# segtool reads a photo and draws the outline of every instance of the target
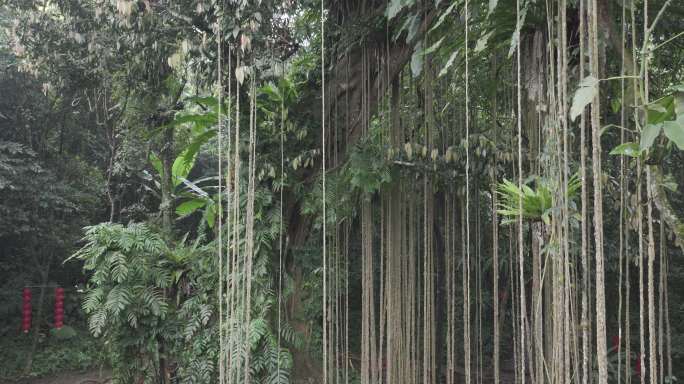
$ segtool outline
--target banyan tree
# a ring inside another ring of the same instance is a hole
[[[178,218],[199,213],[214,247],[216,290],[211,293],[215,311],[203,326],[216,326],[213,383],[297,382],[378,384],[457,383],[672,383],[684,361],[678,347],[679,294],[670,289],[684,250],[683,170],[678,165],[684,157],[684,3],[674,0],[418,0],[182,1],[178,3],[119,0],[81,8],[113,14],[112,31],[123,30],[132,36],[123,50],[153,52],[161,58],[136,81],[178,92],[155,102],[138,94],[139,103],[156,103],[150,159],[161,174],[160,212],[165,233],[179,236]],[[171,43],[153,49],[149,34],[161,28]],[[210,178],[194,181],[193,166],[201,163]],[[119,89],[112,103],[130,97]],[[65,15],[78,12],[56,1]],[[176,144],[189,136],[192,144],[183,149]],[[136,63],[144,63],[146,57],[131,53]]]

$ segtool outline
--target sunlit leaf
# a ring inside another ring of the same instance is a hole
[[[461,2],[459,1],[454,1],[440,16],[437,22],[430,28],[429,32],[431,32],[438,28],[445,20],[447,16],[451,14],[451,13],[455,7],[457,5]]]
[[[509,50],[508,55],[509,59],[517,49],[520,37],[520,31],[525,22],[527,11],[527,3],[521,10],[518,20],[516,22],[516,27],[512,36]]]
[[[414,49],[413,55],[412,55],[410,64],[413,77],[418,77],[422,71],[423,62],[424,58],[422,54],[422,42],[419,42]]]
[[[184,178],[180,178],[180,181],[185,185],[191,190],[195,192],[198,196],[207,197],[209,196],[209,194],[194,183]]]
[[[204,219],[206,220],[207,224],[210,228],[213,228],[215,223],[216,213],[216,204],[212,204],[205,209],[205,214]]]
[[[628,142],[620,145],[611,150],[610,155],[622,155],[632,157],[639,157],[641,154],[641,150],[638,144],[633,142]]]
[[[434,52],[440,47],[446,36],[444,36],[423,52],[423,55],[427,55]]]
[[[570,117],[573,121],[581,114],[584,109],[592,100],[598,92],[598,79],[592,76],[587,76],[581,81],[577,90],[574,95],[570,111]]]
[[[611,109],[613,113],[617,113],[620,111],[621,105],[621,100],[618,98],[613,98],[611,101]]]
[[[661,123],[667,120],[673,120],[674,118],[675,110],[674,95],[668,95],[650,103],[646,105],[647,115],[647,124],[656,124]]]
[[[153,167],[156,171],[158,175],[162,175],[162,164],[160,159],[154,153],[150,153],[149,158],[149,160]]]
[[[498,0],[489,0],[488,6],[488,10],[487,17],[488,17],[493,13],[495,9],[498,4]]]
[[[185,216],[190,214],[202,207],[206,204],[206,199],[193,199],[184,202],[178,205],[176,209],[176,213],[180,216]]]
[[[675,93],[674,98],[674,108],[678,119],[684,118],[684,90],[682,90]],[[683,84],[679,86],[684,89],[684,84]]]
[[[494,29],[483,36],[479,39],[478,39],[474,52],[479,52],[483,51],[486,47],[489,39],[492,35],[494,33]]]
[[[647,124],[642,130],[641,134],[640,147],[643,150],[651,149],[650,148],[660,133],[663,124]]]
[[[388,5],[386,12],[386,17],[390,20],[399,14],[404,7],[411,5],[416,2],[414,0],[392,0]]]
[[[237,81],[241,84],[243,83],[245,76],[245,68],[244,66],[240,66],[235,69],[235,74]]]
[[[453,63],[459,52],[458,48],[457,50],[453,51],[450,56],[443,68],[439,71],[438,77],[440,77],[444,75],[448,72],[448,70],[453,64]]]
[[[664,178],[661,183],[662,186],[668,190],[672,192],[677,192],[678,188],[678,184],[671,174],[667,174]]]
[[[684,116],[675,121],[665,121],[663,124],[663,129],[665,136],[677,146],[680,150],[684,150]]]
[[[418,33],[418,30],[420,23],[421,20],[418,14],[411,16],[407,22],[408,31],[407,35],[406,40],[407,43],[411,43]]]
[[[193,167],[198,153],[201,147],[211,138],[215,136],[217,132],[216,129],[210,129],[195,137],[174,161],[172,169],[173,182],[175,186],[179,185],[182,181],[182,179],[186,178]]]

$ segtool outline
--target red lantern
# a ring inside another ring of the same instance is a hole
[[[32,296],[31,291],[28,287],[23,289],[22,298],[23,303],[22,308],[22,332],[28,333],[31,327],[31,319],[32,313],[31,300]]]
[[[61,287],[57,287],[55,290],[54,318],[54,324],[55,328],[59,329],[63,327],[64,313],[63,303],[64,301],[64,289]]]

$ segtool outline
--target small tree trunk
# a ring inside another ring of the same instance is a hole
[[[163,145],[160,158],[162,164],[161,181],[161,199],[160,208],[162,219],[162,227],[165,235],[171,237],[173,232],[173,191],[172,168],[174,159],[173,146],[173,128],[165,128],[164,135]],[[167,364],[165,354],[164,341],[162,337],[157,337],[158,346],[159,384],[167,384]],[[166,290],[163,295],[166,296]]]
[[[163,146],[160,155],[160,159],[162,164],[161,181],[161,198],[160,209],[162,217],[162,227],[166,234],[170,235],[173,229],[173,191],[172,168],[174,159],[173,156],[173,128],[167,128],[164,132]]]
[[[603,237],[603,217],[601,172],[600,107],[599,95],[595,95],[592,101],[591,106],[592,148],[594,202],[594,220],[595,258],[596,268],[595,272],[596,298],[596,348],[598,367],[598,384],[606,384],[608,379],[608,369],[606,337],[605,299]],[[599,50],[597,24],[598,15],[597,6],[597,0],[591,0],[590,25],[589,31],[590,51],[590,72],[594,77],[599,78]]]

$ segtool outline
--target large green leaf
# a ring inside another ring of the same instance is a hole
[[[684,118],[684,91],[679,91],[675,93],[674,98],[674,108],[678,119],[680,119]],[[679,86],[683,88],[684,88],[684,84],[683,84]]]
[[[418,77],[422,71],[423,64],[425,56],[434,52],[440,47],[442,43],[445,39],[445,37],[443,37],[429,47],[425,49],[423,47],[422,40],[415,46],[413,54],[411,60],[411,67],[412,73],[414,77]]]
[[[149,158],[149,160],[155,170],[156,170],[157,174],[161,176],[163,170],[161,161],[158,156],[153,153],[150,153]]]
[[[204,216],[204,220],[206,221],[209,228],[213,228],[215,223],[215,219],[217,215],[217,205],[213,203],[213,200],[208,200],[210,204],[206,207]]]
[[[614,114],[616,114],[619,112],[622,105],[621,100],[620,98],[614,97],[616,98],[612,98],[610,103],[611,109]]]
[[[415,3],[415,0],[391,0],[387,7],[386,14],[387,18],[390,20],[399,14],[404,7],[409,6]]]
[[[489,0],[488,7],[488,11],[487,15],[488,17],[493,13],[495,9],[498,4],[498,0]]]
[[[454,61],[457,56],[459,52],[459,49],[455,49],[451,54],[443,68],[439,71],[438,77],[440,77],[444,75],[448,72],[449,67],[453,66]]]
[[[422,71],[422,69],[424,58],[422,54],[422,41],[415,46],[414,51],[412,55],[410,65],[413,77],[418,77]]]
[[[509,59],[513,54],[518,49],[518,45],[520,41],[520,32],[525,23],[526,15],[527,15],[528,7],[527,3],[525,3],[522,8],[519,16],[516,21],[516,27],[512,36],[511,35],[511,40],[508,55]]]
[[[665,121],[663,124],[663,128],[665,136],[677,146],[680,150],[684,150],[684,115],[675,121]]]
[[[260,92],[268,96],[268,98],[274,102],[281,102],[282,100],[283,99],[279,89],[276,85],[272,83],[269,83],[260,88]]]
[[[202,145],[206,143],[208,140],[216,135],[217,131],[216,129],[210,129],[193,138],[191,142],[174,161],[172,168],[172,173],[174,186],[179,185],[184,177],[185,179],[194,165],[198,153]]]
[[[641,150],[639,144],[632,142],[628,142],[620,145],[611,150],[610,155],[622,155],[632,157],[639,157],[641,154]]]
[[[198,209],[206,205],[206,199],[192,199],[182,203],[178,205],[176,209],[176,213],[180,216],[185,216],[190,214],[194,212]]]
[[[402,27],[398,33],[395,37],[395,41],[404,30],[407,32],[405,40],[407,44],[412,43],[414,38],[417,36],[419,27],[421,20],[418,14],[414,14],[407,18]]]
[[[493,34],[496,31],[492,30],[487,33],[478,39],[476,46],[474,50],[477,53],[483,51],[486,47],[489,39]]]
[[[460,4],[462,2],[458,1],[454,1],[440,16],[435,24],[430,28],[429,32],[431,32],[436,29],[443,24],[443,23],[448,15],[452,12],[456,5]]]
[[[174,186],[178,186],[188,175],[193,167],[195,162],[197,153],[192,154],[188,157],[185,150],[181,155],[176,158],[172,166],[172,181]]]
[[[641,136],[640,146],[641,150],[645,150],[650,149],[656,139],[660,133],[662,126],[661,122],[657,124],[648,124],[642,129]]]
[[[214,126],[217,122],[217,115],[214,113],[204,113],[200,114],[190,114],[177,116],[170,125],[177,126],[184,124],[191,123],[196,126],[205,127]]]
[[[598,88],[599,80],[592,76],[587,76],[581,81],[577,90],[574,95],[570,111],[570,117],[573,121],[581,114],[584,109],[592,100],[598,92]]]
[[[675,116],[675,100],[674,95],[668,95],[652,102],[646,105],[647,115],[647,124],[656,124],[661,123],[667,120],[673,120]]]
[[[195,96],[196,97],[191,97],[187,99],[188,101],[197,103],[204,106],[208,106],[215,110],[217,109],[218,105],[218,99],[212,96],[203,97]]]
[[[423,55],[427,55],[434,52],[440,47],[446,36],[444,36],[428,48],[423,52]]]

